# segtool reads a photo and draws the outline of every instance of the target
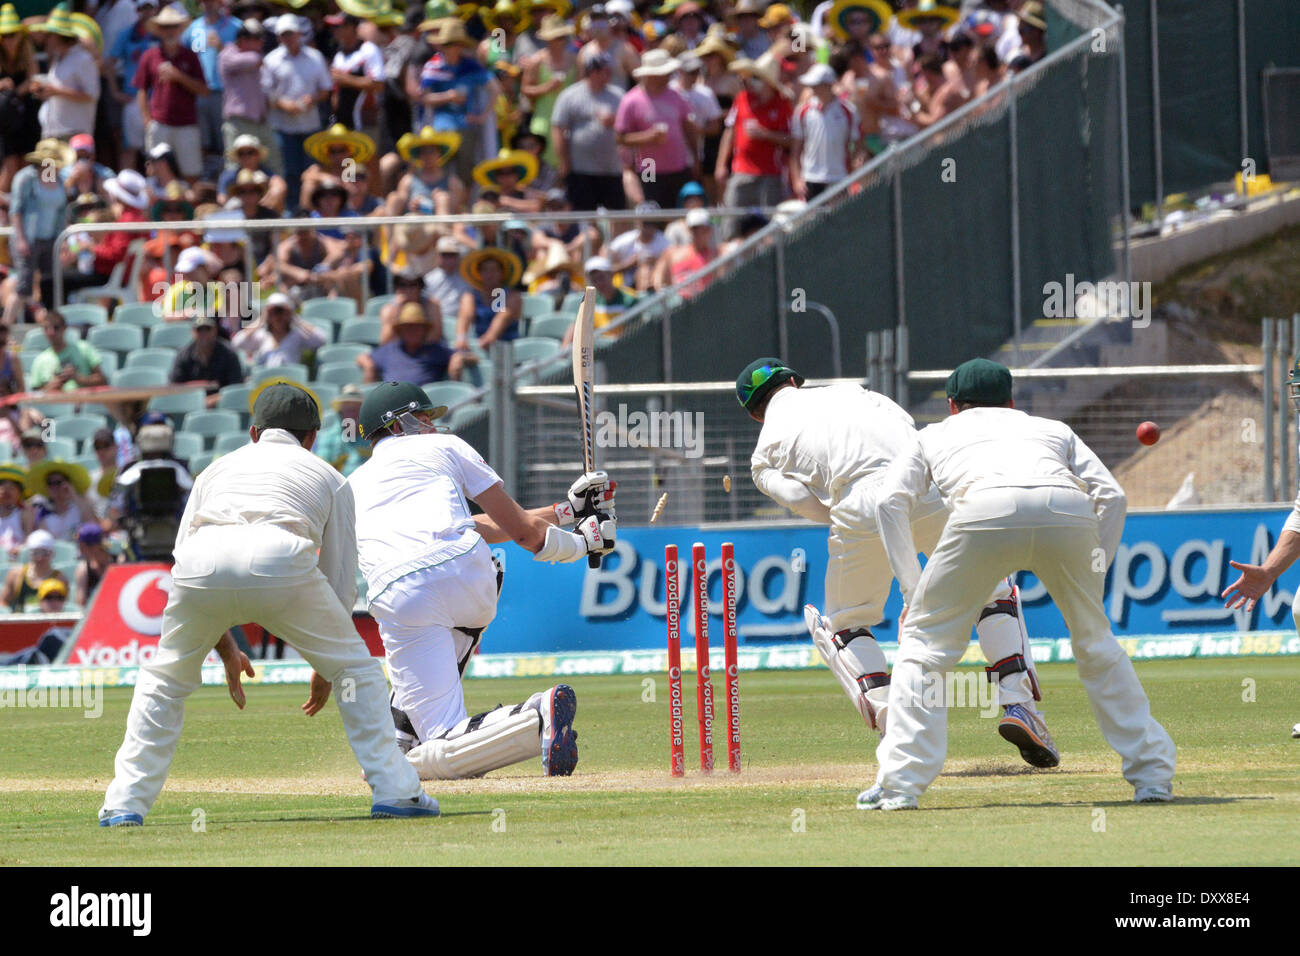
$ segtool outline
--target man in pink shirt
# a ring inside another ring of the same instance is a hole
[[[141,57],[133,83],[146,131],[146,148],[151,150],[160,143],[168,143],[175,153],[182,175],[193,181],[202,172],[202,156],[197,103],[199,98],[209,94],[201,63],[196,53],[180,43],[182,29],[189,22],[187,17],[168,7],[149,22],[160,38],[160,45],[149,49]]]
[[[615,121],[618,146],[623,148],[624,186],[629,206],[652,200],[662,208],[674,208],[679,190],[688,182],[699,179],[700,172],[696,142],[697,130],[689,102],[668,84],[679,65],[666,51],[655,49],[645,54],[639,67],[632,73],[639,83],[626,93],[620,102]]]

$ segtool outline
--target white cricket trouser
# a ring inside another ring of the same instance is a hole
[[[1038,576],[1055,602],[1069,630],[1078,672],[1104,738],[1121,756],[1124,777],[1136,787],[1171,784],[1175,767],[1175,747],[1167,732],[1152,718],[1148,701],[1130,661],[1113,636],[1103,605],[1104,570],[1096,567],[1100,546],[1091,500],[1081,491],[1056,488],[996,488],[971,493],[962,513],[979,512],[982,501],[989,503],[987,520],[952,518],[922,573],[900,636],[900,652],[894,666],[887,731],[877,750],[879,769],[877,783],[888,791],[919,796],[941,771],[947,748],[947,714],[940,694],[925,692],[952,669],[965,649],[971,628],[996,580],[1018,569],[1026,569]]]
[[[201,685],[201,662],[229,626],[256,622],[295,647],[321,676],[334,683],[351,678],[353,692],[334,694],[349,741],[377,802],[411,798],[422,792],[418,776],[395,745],[383,671],[356,631],[351,617],[318,569],[308,575],[281,579],[258,576],[249,580],[250,586],[203,588],[174,583],[163,617],[163,629],[156,657],[139,674],[129,714],[125,738],[115,760],[115,776],[105,796],[104,809],[146,814],[163,786],[182,729],[186,697]]]
[[[833,632],[860,627],[874,627],[881,622],[894,575],[876,525],[875,511],[876,493],[881,486],[880,479],[863,479],[851,487],[833,509],[828,545],[828,564],[825,581],[826,606],[824,611]],[[993,615],[978,623],[976,630],[981,649],[990,665],[1013,655],[1023,655],[1032,666],[1021,620],[1005,615]],[[949,511],[936,491],[918,503],[910,521],[917,553],[932,554],[949,519]],[[888,669],[884,654],[874,640],[858,640],[849,646],[863,673],[886,673]],[[999,680],[999,704],[1033,703],[1032,685],[1024,673],[1009,675]],[[985,596],[985,604],[1010,598],[1012,590],[1005,580],[998,580]]]
[[[471,637],[453,628],[486,627],[495,616],[497,601],[497,574],[488,546],[480,541],[471,551],[443,563],[408,574],[389,585],[369,606],[385,648],[396,706],[407,714],[422,742],[438,737],[467,718],[458,661],[470,650]]]

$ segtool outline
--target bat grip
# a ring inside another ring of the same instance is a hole
[[[582,508],[575,517],[578,520],[591,515],[603,516],[601,512],[596,508],[595,501],[595,493],[589,490],[584,496],[584,503]],[[596,569],[600,567],[602,562],[602,556],[597,554],[588,554],[588,567],[592,569]]]

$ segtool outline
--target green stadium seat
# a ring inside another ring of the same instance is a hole
[[[50,420],[48,427],[51,438],[63,439],[76,443],[79,451],[83,448],[89,450],[89,441],[95,432],[105,426],[103,420],[100,416],[74,414]]]
[[[145,336],[143,329],[133,325],[118,325],[114,324],[91,327],[85,341],[102,351],[128,352],[143,349]]]
[[[529,323],[527,329],[529,338],[552,338],[561,342],[574,322],[574,315],[557,312],[553,312],[535,317]]]
[[[297,382],[308,383],[308,371],[306,365],[294,363],[273,367],[261,367],[253,369],[248,383],[255,387],[261,383],[273,379],[282,378]]]
[[[39,353],[49,347],[49,342],[43,328],[37,327],[29,330],[22,341],[22,351]],[[65,339],[81,339],[80,331],[70,326],[65,332]]]
[[[124,368],[114,373],[109,380],[114,387],[146,387],[167,385],[169,381],[168,372],[158,368],[140,367],[138,368]]]
[[[175,457],[183,461],[190,461],[204,452],[204,440],[203,436],[183,431],[177,431],[174,436],[173,453]]]
[[[175,361],[177,350],[169,348],[140,348],[127,355],[125,363],[125,368],[148,367],[162,369],[169,373]]]
[[[318,368],[316,377],[318,381],[341,386],[348,384],[361,384],[363,378],[361,370],[354,362],[343,361],[327,363]]]
[[[224,433],[216,437],[212,451],[217,455],[222,455],[242,447],[250,442],[249,435],[244,431]]]
[[[80,453],[75,441],[68,439],[52,438],[45,441],[45,449],[48,459],[54,459],[66,461],[70,461]]]
[[[69,326],[80,325],[95,326],[108,324],[108,312],[103,306],[91,303],[84,303],[80,304],[66,304],[57,309]]]
[[[584,296],[583,290],[569,292],[563,299],[558,311],[571,315],[576,316],[582,303]]]
[[[381,321],[377,318],[360,318],[343,325],[339,332],[338,343],[360,343],[374,346],[378,345],[381,329]]]
[[[478,388],[487,388],[491,386],[493,367],[492,360],[481,356],[476,364],[465,364],[462,373],[462,380]]]
[[[200,388],[194,388],[189,390],[168,395],[162,395],[151,397],[147,406],[149,410],[161,412],[171,418],[176,423],[181,423],[186,415],[205,410],[205,391]]]
[[[358,316],[357,304],[351,298],[326,298],[309,299],[302,304],[300,314],[304,319],[315,318],[325,318],[337,323],[347,322]]]
[[[189,459],[188,468],[192,475],[198,475],[215,457],[214,453],[210,452],[203,452],[193,456]]]
[[[317,350],[316,359],[319,367],[327,364],[343,362],[354,362],[359,355],[368,354],[371,350],[368,345],[357,343],[341,343],[323,346]]]
[[[119,305],[113,313],[113,325],[132,325],[147,328],[163,324],[164,319],[161,310],[154,302],[133,302]]]
[[[560,345],[558,341],[552,338],[521,337],[513,341],[513,353],[515,364],[518,365],[549,357],[556,354],[560,351]]]
[[[218,409],[218,410],[192,412],[184,419],[182,431],[204,437],[206,449],[221,435],[241,431],[241,418],[236,412]]]
[[[395,294],[386,294],[369,298],[366,302],[364,316],[377,318],[383,307],[396,298]]]
[[[550,294],[524,294],[522,304],[522,317],[528,319],[550,313],[555,310],[554,299]]]
[[[100,369],[107,378],[111,379],[112,374],[119,370],[121,366],[121,358],[118,352],[112,351],[100,351]]]
[[[192,325],[185,322],[169,322],[150,328],[147,345],[151,348],[171,348],[180,349],[190,344],[193,339]]]
[[[449,381],[423,385],[422,389],[434,405],[445,405],[450,406],[466,400],[474,396],[478,390],[473,385],[463,382]]]
[[[337,335],[337,324],[329,318],[318,316],[311,317],[304,317],[303,321],[317,329],[325,336],[325,340],[327,344],[334,342]]]

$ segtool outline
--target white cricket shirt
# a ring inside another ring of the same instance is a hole
[[[1058,488],[1084,492],[1092,499],[1089,513],[1071,510],[1068,497],[1063,499],[1059,519],[1066,523],[1099,523],[1100,542],[1109,563],[1118,548],[1127,506],[1124,492],[1104,464],[1066,424],[1007,408],[970,408],[919,431],[917,446],[890,466],[877,502],[877,524],[904,597],[908,602],[922,572],[911,536],[909,516],[913,505],[935,484],[951,510],[950,527],[973,521],[987,529],[1031,527],[1042,523],[1041,514],[1018,514],[1003,496],[985,496],[972,493],[995,488]]]
[[[476,531],[467,499],[476,497],[502,480],[472,447],[455,435],[431,434],[391,437],[378,442],[371,457],[347,479],[355,501],[358,564],[367,584],[367,599],[371,603],[396,579],[417,570],[440,564],[471,551],[482,539]]]

